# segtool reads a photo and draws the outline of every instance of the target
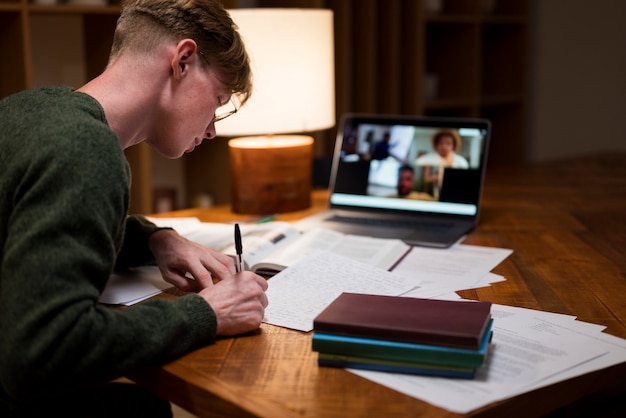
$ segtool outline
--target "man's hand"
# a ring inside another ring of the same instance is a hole
[[[234,262],[231,257],[214,250],[192,242],[181,236],[173,230],[163,229],[155,232],[150,236],[149,245],[158,266],[165,280],[180,289],[187,292],[198,292],[205,288],[213,286],[213,279],[222,280],[235,274]]]
[[[265,292],[268,286],[267,281],[253,272],[247,271],[236,274],[233,258],[219,252],[189,241],[172,230],[163,229],[151,234],[149,245],[164,279],[184,291],[198,292],[214,310],[217,318],[217,334],[222,336],[241,334],[258,328],[264,316],[264,309],[269,304]],[[213,278],[219,280],[214,286]]]
[[[244,333],[259,328],[264,316],[264,311],[268,304],[268,300],[265,292],[268,287],[267,281],[263,278],[250,271],[245,271],[224,279],[210,288],[203,289],[199,294],[206,300],[213,309],[217,317],[217,335],[229,336]]]

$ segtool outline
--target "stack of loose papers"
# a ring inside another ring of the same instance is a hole
[[[456,244],[445,250],[415,246],[393,270],[395,275],[407,276],[419,281],[422,287],[444,287],[453,292],[460,290],[478,288],[490,285],[495,282],[504,281],[504,277],[491,273],[492,269],[498,265],[513,252],[509,249],[477,246],[461,244]]]
[[[494,319],[492,343],[484,367],[479,369],[474,380],[459,380],[351,369],[351,372],[403,393],[457,413],[466,413],[496,401],[579,375],[626,361],[626,340],[602,333],[602,326],[576,321],[576,317],[493,304],[491,312]],[[275,325],[306,331],[312,331],[314,318],[337,297],[343,292],[395,295],[408,295],[429,298],[452,298],[450,290],[437,284],[423,282],[409,271],[402,275],[382,270],[330,253],[320,253],[305,258],[269,280],[268,296],[269,302],[264,322]],[[460,279],[453,281],[455,287],[466,288]],[[475,278],[481,274],[477,269],[472,280],[481,283]]]
[[[454,291],[471,287],[486,286],[495,281],[504,279],[488,272],[510,254],[510,250],[494,248],[468,246],[464,245],[444,250],[438,250],[414,247],[401,263],[390,272],[328,252],[321,252],[312,254],[296,263],[269,280],[268,296],[270,304],[266,310],[266,322],[272,324],[303,331],[311,331],[313,327],[313,319],[343,292],[398,296],[407,296],[436,299],[460,299]],[[426,256],[422,255],[422,250],[426,251]],[[428,276],[422,271],[429,271]],[[465,261],[471,258],[471,263]]]
[[[574,317],[500,305],[492,305],[494,319],[492,344],[486,367],[479,371],[474,380],[461,382],[447,379],[379,373],[359,370],[351,370],[356,374],[405,394],[457,413],[468,413],[485,405],[586,373],[604,368],[626,361],[626,340],[602,333],[602,326],[576,321]]]

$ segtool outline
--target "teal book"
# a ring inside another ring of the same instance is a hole
[[[400,361],[438,365],[471,368],[478,368],[483,365],[491,338],[491,330],[493,319],[491,319],[481,345],[478,349],[467,349],[436,345],[417,344],[381,339],[354,337],[343,335],[314,332],[312,336],[312,350],[321,353],[342,355],[384,360]]]
[[[323,353],[319,353],[318,358],[318,365],[324,367],[347,368],[416,375],[433,376],[450,378],[473,379],[476,373],[476,368],[445,366],[439,366],[430,364],[410,362],[385,360]]]

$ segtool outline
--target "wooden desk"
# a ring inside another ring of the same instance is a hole
[[[488,172],[480,225],[465,241],[469,244],[510,248],[515,252],[493,271],[507,279],[490,287],[460,292],[463,297],[528,308],[575,315],[581,320],[608,326],[605,332],[626,339],[626,154],[582,158]],[[135,374],[130,378],[200,416],[257,417],[406,417],[411,416],[448,417],[454,414],[373,383],[340,369],[320,368],[316,365],[316,354],[311,349],[311,335],[264,324],[258,333],[241,337],[222,339],[171,363]],[[472,414],[478,416],[540,416],[565,407],[565,416],[602,416],[620,410],[615,416],[626,416],[626,362],[619,365],[563,382],[490,405]],[[227,206],[207,210],[188,210],[176,212],[179,216],[197,216],[205,221],[219,222],[243,218],[231,213]],[[312,210],[282,216],[278,219],[293,220],[324,207],[326,194],[316,191]]]

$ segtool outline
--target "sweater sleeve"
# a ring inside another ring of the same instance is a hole
[[[148,241],[151,234],[162,229],[172,229],[159,227],[141,215],[132,215],[127,217],[125,227],[125,231],[121,249],[117,256],[116,265],[116,270],[121,270],[137,266],[155,264],[154,256],[150,251],[148,245]]]
[[[3,186],[1,204],[2,256],[0,270],[0,331],[0,390],[5,398],[18,402],[32,402],[45,395],[68,393],[74,387],[117,377],[139,368],[168,361],[214,339],[217,325],[214,311],[199,295],[192,294],[173,300],[151,300],[127,309],[116,309],[98,304],[98,298],[112,272],[123,237],[126,223],[129,181],[128,167],[117,139],[102,121],[99,128],[81,122],[79,128],[63,129],[63,123],[41,127],[46,130],[40,136],[3,149],[5,153],[13,153],[6,166],[0,168]],[[152,227],[137,220],[137,231],[149,233]],[[70,115],[63,122],[74,125],[81,115]],[[72,139],[68,138],[68,131],[81,133]],[[134,234],[135,225],[128,229]]]

